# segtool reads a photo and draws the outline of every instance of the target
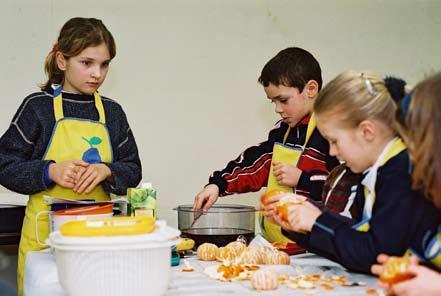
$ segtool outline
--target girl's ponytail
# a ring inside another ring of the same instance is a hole
[[[59,44],[55,43],[52,49],[47,56],[45,62],[44,66],[45,72],[48,77],[48,79],[46,83],[40,86],[43,91],[48,91],[50,88],[52,84],[62,84],[64,77],[64,73],[58,67],[56,60],[56,54],[58,51],[58,45]]]
[[[400,78],[395,77],[391,76],[389,76],[384,79],[386,87],[390,94],[393,100],[398,104],[399,104],[405,95],[406,93],[405,91],[406,81]]]

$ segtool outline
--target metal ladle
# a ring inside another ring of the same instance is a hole
[[[192,229],[195,224],[201,216],[205,214],[203,210],[201,209],[196,211],[195,210],[195,214],[194,219],[191,224],[189,228],[190,229]]]

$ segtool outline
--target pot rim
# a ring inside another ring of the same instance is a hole
[[[257,211],[254,207],[245,205],[233,204],[216,204],[206,211],[204,211],[205,214],[214,213],[235,213],[248,212],[248,213]],[[203,211],[202,209],[196,210],[193,209],[193,205],[191,204],[187,204],[183,205],[180,205],[172,209],[179,212],[191,212],[195,213]]]

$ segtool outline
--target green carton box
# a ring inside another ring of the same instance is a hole
[[[152,188],[150,183],[145,183],[139,188],[129,188],[127,194],[128,201],[127,214],[130,216],[151,216],[156,218],[157,212],[156,190]]]

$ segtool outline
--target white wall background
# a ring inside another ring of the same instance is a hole
[[[264,64],[281,49],[290,46],[299,46],[311,51],[321,63],[325,83],[346,69],[370,69],[382,75],[393,74],[407,78],[409,82],[415,83],[426,75],[441,69],[441,1],[435,0],[336,0],[330,1],[308,0],[124,0],[89,1],[83,0],[2,0],[0,11],[1,56],[0,79],[0,134],[6,130],[17,108],[26,95],[37,90],[37,84],[45,81],[43,62],[64,22],[75,15],[101,18],[113,34],[117,43],[117,54],[101,93],[117,100],[123,105],[137,140],[142,161],[144,180],[153,182],[158,191],[160,216],[175,225],[177,216],[171,209],[179,204],[192,203],[194,196],[206,182],[211,171],[224,166],[227,160],[235,158],[245,147],[263,140],[277,118],[261,87],[256,81]],[[255,204],[257,193],[223,199],[225,202]]]

